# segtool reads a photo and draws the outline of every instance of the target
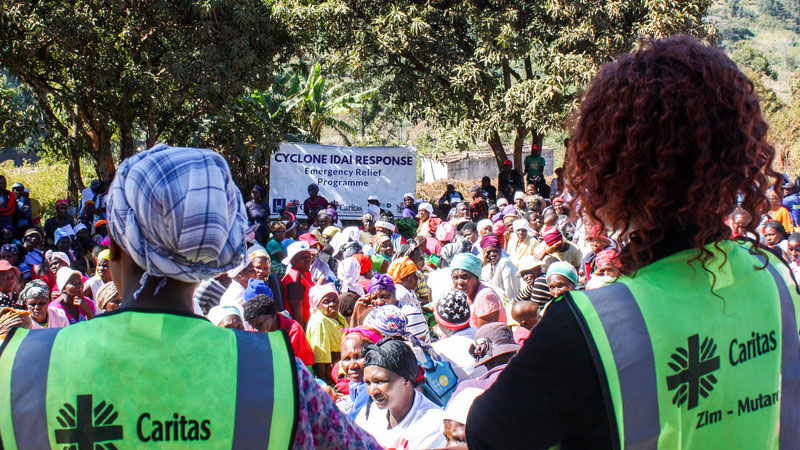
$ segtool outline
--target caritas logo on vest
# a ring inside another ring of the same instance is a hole
[[[59,410],[56,419],[62,428],[55,430],[56,443],[65,444],[65,448],[116,448],[112,442],[124,439],[123,426],[117,423],[118,415],[113,404],[102,401],[95,403],[92,395],[78,395],[74,403],[66,403]],[[136,431],[140,442],[185,441],[207,441],[211,436],[211,420],[193,420],[174,413],[171,418],[161,420],[151,417],[150,413],[145,412],[138,417]]]
[[[666,378],[668,391],[676,391],[671,401],[678,409],[687,404],[687,411],[694,409],[700,404],[700,400],[708,398],[718,382],[715,372],[720,369],[720,358],[717,354],[718,347],[713,338],[705,337],[701,340],[699,333],[688,337],[686,347],[676,347],[667,364],[673,373]],[[733,338],[727,346],[728,354],[728,362],[731,367],[740,367],[757,358],[773,353],[777,348],[777,331],[772,330],[765,332],[752,331],[746,338]],[[736,405],[729,405],[733,409],[706,411],[699,411],[696,429],[722,422],[724,412],[729,416],[741,416],[777,404],[779,397],[779,391],[765,393],[761,392],[753,393],[738,400]]]

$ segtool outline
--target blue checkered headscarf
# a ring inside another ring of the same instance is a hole
[[[227,163],[221,155],[206,149],[168,147],[161,143],[149,150],[135,155],[122,162],[109,189],[107,204],[109,232],[113,238],[145,272],[141,282],[143,287],[148,276],[177,279],[186,282],[197,282],[234,268],[241,262],[246,250],[245,233],[247,218],[241,193],[234,183]]]

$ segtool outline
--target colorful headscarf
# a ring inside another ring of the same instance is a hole
[[[395,284],[401,283],[404,278],[415,273],[417,269],[415,264],[407,255],[392,262],[387,270],[387,274],[391,277]]]
[[[110,250],[108,249],[103,249],[105,250],[100,251],[97,256],[96,261],[105,260],[110,260]]]
[[[19,249],[17,245],[15,244],[3,244],[0,248],[0,252],[8,252],[17,255],[19,254]]]
[[[360,271],[359,275],[366,273],[372,269],[372,263],[370,259],[367,255],[361,254],[356,254],[352,257],[359,262],[360,266]]]
[[[393,305],[383,305],[374,308],[367,316],[362,325],[373,328],[379,331],[384,337],[389,336],[402,336],[406,334],[407,319],[398,307]]]
[[[148,276],[165,277],[159,287],[169,278],[190,282],[197,282],[234,268],[240,263],[246,251],[245,232],[248,222],[242,195],[233,180],[228,164],[222,156],[210,150],[191,148],[175,148],[160,144],[151,149],[125,159],[120,165],[108,191],[107,214],[110,219],[109,230],[114,239],[144,272],[135,297],[145,284]]]
[[[436,235],[436,239],[443,243],[452,241],[455,235],[455,228],[453,224],[449,222],[445,222],[438,226],[435,232]]]
[[[480,241],[480,247],[484,250],[489,247],[501,248],[500,240],[497,235],[489,233],[483,236]]]
[[[595,266],[596,270],[612,267],[613,268],[621,268],[621,264],[617,258],[619,254],[618,250],[611,248],[613,249],[606,249],[601,251],[596,255],[595,262]]]
[[[381,269],[385,261],[389,260],[382,255],[378,254],[370,255],[370,259],[372,264],[372,270],[374,274],[381,273]]]
[[[556,244],[563,241],[563,236],[559,229],[552,226],[544,231],[543,238],[547,246],[551,247]]]
[[[578,285],[578,275],[576,270],[571,264],[562,261],[558,261],[550,264],[546,273],[546,279],[548,280],[552,275],[557,274],[561,275],[567,278],[575,284]]]
[[[363,287],[357,282],[360,274],[361,264],[353,256],[342,260],[337,267],[337,276],[341,283],[340,292],[344,293],[350,291],[354,292],[360,296],[365,294]]]
[[[367,340],[373,343],[379,342],[382,338],[381,333],[376,329],[364,326],[360,326],[355,328],[345,329],[342,330],[342,342],[348,339],[352,339]]]
[[[480,278],[482,265],[481,260],[476,256],[471,253],[459,253],[455,255],[450,263],[451,270],[455,270],[459,269],[467,271]]]
[[[375,273],[369,283],[368,293],[372,293],[378,290],[386,290],[395,293],[396,291],[395,285],[391,277],[385,274]]]

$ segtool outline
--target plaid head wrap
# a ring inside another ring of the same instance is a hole
[[[190,148],[175,148],[160,144],[147,151],[135,155],[122,162],[109,189],[107,208],[109,220],[109,233],[144,271],[137,295],[145,284],[148,276],[162,277],[159,289],[169,277],[186,282],[197,282],[234,268],[240,263],[246,251],[245,233],[247,218],[241,193],[234,183],[228,165],[223,157],[211,150]]]

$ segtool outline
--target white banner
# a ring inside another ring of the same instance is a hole
[[[376,195],[383,207],[397,216],[402,212],[404,193],[416,193],[416,150],[412,147],[347,147],[294,143],[282,143],[278,151],[271,156],[269,198],[273,215],[289,201],[298,205],[298,217],[305,217],[302,205],[308,194],[308,186],[313,183],[319,186],[319,195],[330,201],[339,202],[338,214],[341,219],[360,219],[367,211],[367,200],[370,195]]]

